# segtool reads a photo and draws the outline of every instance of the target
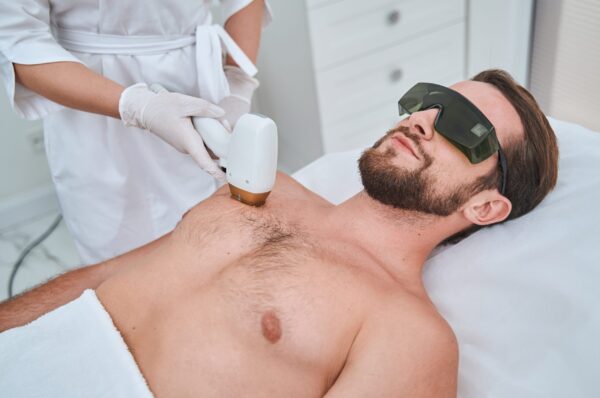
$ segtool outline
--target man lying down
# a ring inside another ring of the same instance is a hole
[[[0,329],[23,325],[40,315],[78,297],[85,288],[92,288],[120,334],[147,384],[146,391],[156,396],[255,397],[454,397],[457,389],[458,346],[454,334],[427,296],[421,277],[422,266],[432,250],[443,241],[460,239],[478,228],[518,217],[532,210],[556,183],[558,150],[553,131],[532,96],[503,71],[491,70],[448,88],[420,82],[400,99],[400,110],[410,114],[363,154],[358,164],[365,190],[336,207],[281,173],[269,199],[263,208],[249,207],[231,199],[224,188],[190,210],[172,232],[148,245],[107,262],[68,273],[0,307]],[[86,363],[93,362],[82,354],[76,366],[101,373]],[[64,351],[85,346],[72,339]],[[0,334],[19,333],[35,323]],[[93,297],[89,291],[77,300]],[[105,354],[116,348],[100,347]],[[66,330],[77,320],[60,327]]]

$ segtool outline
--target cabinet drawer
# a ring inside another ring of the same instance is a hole
[[[371,111],[356,115],[341,122],[322,129],[324,150],[327,153],[350,150],[370,146],[374,144],[376,140],[380,138],[390,129],[396,124],[399,119],[396,102],[390,101]]]
[[[376,140],[380,138],[400,120],[400,116],[398,114],[397,97],[384,103],[369,111],[363,112],[347,118],[335,124],[330,125],[322,129],[324,149],[325,153],[343,151],[370,146],[374,144]],[[448,86],[464,79],[462,71],[453,76],[448,75],[446,80],[435,80],[440,84]]]
[[[370,146],[374,144],[376,140],[380,138],[402,118],[398,115],[397,98],[381,104],[375,108],[349,117],[337,123],[322,128],[322,136],[325,153],[343,151]],[[439,80],[437,83],[448,86],[463,79],[462,72],[454,76],[449,76],[447,80]]]
[[[317,90],[322,126],[334,124],[354,115],[372,110],[385,103],[397,101],[402,94],[419,81],[438,82],[448,82],[450,78],[464,78],[464,23],[459,23],[402,44],[394,46],[335,68],[316,73]]]
[[[465,15],[465,0],[345,0],[326,3],[308,11],[308,15],[315,67],[317,70],[329,67],[338,63],[389,45],[413,38],[442,26],[463,20]]]

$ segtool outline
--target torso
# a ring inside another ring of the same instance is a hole
[[[97,292],[131,350],[152,391],[158,396],[274,396],[321,397],[333,383],[343,367],[351,346],[370,308],[385,299],[386,293],[399,287],[394,282],[369,271],[369,256],[327,234],[319,235],[319,217],[331,205],[281,174],[275,189],[264,208],[253,208],[234,202],[224,190],[197,206],[186,215],[165,244],[143,263],[135,264],[104,283]]]

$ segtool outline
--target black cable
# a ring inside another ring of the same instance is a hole
[[[36,239],[27,246],[21,253],[21,254],[13,266],[8,285],[8,298],[13,298],[13,286],[14,280],[18,270],[22,266],[23,262],[26,257],[33,249],[47,238],[57,227],[62,219],[62,215],[58,215],[51,225]]]

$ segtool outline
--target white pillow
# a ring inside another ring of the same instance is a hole
[[[600,397],[600,304],[600,215],[597,208],[600,203],[600,134],[571,123],[549,119],[558,137],[560,153],[558,185],[538,207],[528,214],[506,223],[483,229],[454,246],[445,246],[435,251],[427,262],[424,273],[426,288],[439,310],[455,331],[460,345],[459,397],[528,397]],[[343,153],[326,155],[294,174],[297,180],[334,203],[339,203],[362,189],[357,170],[357,161],[362,149]]]

